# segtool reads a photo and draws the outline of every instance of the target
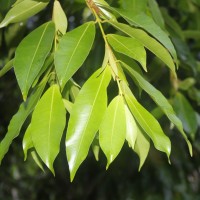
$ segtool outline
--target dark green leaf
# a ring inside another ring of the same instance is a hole
[[[5,74],[11,69],[12,69],[13,65],[13,59],[9,61],[3,68],[3,69],[0,70],[0,77],[1,77]]]

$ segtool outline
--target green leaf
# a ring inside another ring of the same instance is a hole
[[[134,151],[136,152],[140,159],[139,170],[140,171],[147,157],[150,147],[150,140],[148,136],[139,128],[138,129],[138,133],[137,138],[135,144]]]
[[[158,42],[153,38],[148,35],[147,33],[142,30],[130,27],[130,26],[125,24],[111,21],[109,21],[110,24],[119,30],[128,35],[131,37],[135,38],[139,41],[147,48],[159,58],[171,69],[174,74],[176,74],[175,70],[175,66],[172,58],[168,51]]]
[[[53,14],[53,20],[55,24],[56,32],[58,32],[58,31],[62,33],[63,36],[66,32],[68,24],[66,15],[65,14],[61,6],[59,1],[55,0],[57,1],[54,1]]]
[[[51,49],[54,37],[55,32],[55,28],[53,22],[49,22],[44,24],[29,34],[28,36],[24,38],[16,50],[14,61],[14,68],[17,80],[19,85],[22,92],[23,98],[26,99],[29,90],[35,79],[39,73]]]
[[[3,69],[0,70],[0,77],[1,77],[7,73],[11,68],[12,70],[13,64],[13,59],[9,61],[3,68]]]
[[[162,14],[159,8],[159,6],[156,0],[148,0],[148,3],[152,16],[154,20],[158,25],[159,26],[164,30],[165,30],[165,22],[163,18]]]
[[[87,57],[91,49],[94,40],[95,34],[95,24],[93,21],[84,24],[73,30],[65,34],[60,41],[57,51],[55,53],[55,66],[60,84],[62,89],[63,89],[66,83],[74,74],[81,66]]]
[[[138,128],[136,122],[127,105],[125,105],[125,109],[126,121],[126,139],[129,145],[133,150],[135,145],[135,144],[138,133]]]
[[[24,153],[24,160],[28,159],[27,158],[27,154],[28,150],[34,147],[33,144],[31,133],[31,124],[29,124],[28,128],[27,128],[25,133],[24,136],[22,144]]]
[[[45,170],[44,169],[41,161],[35,150],[32,150],[31,153],[32,157],[35,162],[44,173]]]
[[[114,34],[108,34],[107,37],[108,41],[115,51],[116,51],[123,54],[128,56],[136,60],[141,64],[145,71],[147,71],[146,66],[146,52],[143,45],[137,40],[134,38],[130,38],[122,36],[121,36]]]
[[[65,128],[66,118],[66,114],[65,109],[59,89],[59,85],[52,85],[45,93],[40,100],[37,105],[34,111],[32,116],[30,133],[32,138],[33,145],[36,151],[42,160],[46,165],[52,172],[54,175],[53,163],[55,159],[59,152],[60,147],[60,143],[64,128]]]
[[[136,80],[141,88],[148,93],[158,106],[159,106],[169,119],[178,129],[184,138],[188,145],[191,156],[192,154],[192,148],[191,144],[183,130],[183,126],[181,121],[180,120],[176,115],[173,109],[173,108],[168,101],[163,95],[163,94],[147,81],[136,71],[124,63],[123,64],[124,68],[129,72],[130,76],[134,78],[134,80]]]
[[[183,127],[186,132],[190,134],[191,138],[194,139],[196,133],[198,128],[198,122],[196,116],[196,114],[194,110],[189,102],[182,94],[178,92],[174,98],[172,102],[175,110],[178,116],[181,120],[183,123]]]
[[[117,12],[126,20],[132,25],[142,28],[152,35],[154,37],[162,44],[166,47],[171,54],[177,63],[177,57],[176,52],[174,46],[171,41],[168,35],[154,22],[152,18],[148,16],[144,13],[139,13],[141,14],[136,15],[131,11],[129,11],[121,9],[115,9],[117,8],[113,9]]]
[[[127,102],[128,106],[132,113],[134,117],[137,121],[141,127],[147,134],[152,140],[154,144],[155,148],[163,152],[165,152],[169,159],[170,154],[171,150],[171,143],[169,139],[164,133],[160,125],[156,119],[136,100],[129,88],[125,85],[124,94],[125,92],[125,98]]]
[[[104,116],[104,118],[99,129],[99,138],[100,146],[102,150],[105,154],[107,158],[107,169],[109,166],[114,160],[117,156],[121,150],[125,140],[126,134],[126,122],[125,109],[123,96],[116,96],[111,102],[108,107]]]
[[[4,138],[1,142],[0,145],[0,163],[7,152],[14,138],[16,138],[19,134],[21,130],[21,128],[24,123],[26,119],[33,110],[37,103],[45,87],[47,80],[46,76],[39,86],[36,87],[36,88],[27,100],[27,101],[22,103],[18,111],[13,117],[10,122],[9,127],[8,125],[8,130],[5,137]]]
[[[70,114],[71,112],[73,107],[73,103],[65,99],[63,99],[63,102],[66,109]]]
[[[19,2],[19,3],[14,6],[14,7],[10,9],[3,20],[0,24],[0,28],[4,27],[11,23],[21,22],[22,21],[36,14],[46,7],[49,2],[47,1],[39,1],[31,0],[27,0],[25,1]]]
[[[66,150],[67,156],[70,172],[71,181],[73,180],[74,176],[80,165],[85,159],[88,153],[91,144],[98,130],[103,117],[106,110],[107,104],[107,92],[106,90],[111,78],[110,70],[107,66],[102,73],[102,69],[97,70],[86,82],[83,86],[78,95],[73,106],[69,120],[67,133],[66,138]]]

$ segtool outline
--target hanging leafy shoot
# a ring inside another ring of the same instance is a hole
[[[86,4],[90,10],[94,20],[86,22],[67,32],[68,24],[67,17],[59,1],[55,0],[53,4],[52,20],[41,25],[26,36],[20,43],[16,49],[14,58],[10,60],[0,72],[0,78],[14,66],[14,72],[24,100],[19,109],[10,122],[7,133],[0,144],[0,163],[8,150],[14,138],[19,135],[26,120],[30,115],[23,140],[23,148],[26,161],[29,150],[37,165],[44,171],[43,162],[54,175],[54,162],[60,151],[61,138],[66,127],[65,149],[69,167],[71,181],[73,181],[78,169],[86,158],[91,148],[93,149],[96,159],[99,160],[100,148],[107,158],[107,169],[120,153],[124,145],[128,145],[140,158],[139,171],[143,165],[149,152],[151,141],[157,150],[165,153],[170,163],[171,143],[170,139],[164,131],[156,118],[140,103],[126,78],[126,73],[131,78],[140,91],[144,90],[180,132],[187,143],[192,156],[192,146],[184,131],[190,132],[194,135],[197,130],[197,121],[191,121],[183,126],[181,120],[188,122],[185,109],[192,111],[191,117],[195,117],[195,113],[185,98],[178,92],[173,99],[173,103],[177,112],[177,116],[171,104],[162,93],[158,90],[145,78],[144,73],[148,73],[149,69],[147,58],[148,49],[169,69],[172,78],[176,80],[177,55],[173,44],[165,30],[164,18],[157,20],[156,16],[162,16],[156,1],[143,2],[136,8],[130,8],[129,4],[124,4],[119,8],[111,7],[105,0],[86,0]],[[0,28],[4,27],[11,23],[17,23],[23,21],[36,14],[47,6],[48,1],[18,0],[8,12],[0,24]],[[85,82],[81,87],[74,81],[76,73],[91,55],[91,51],[97,51],[94,47],[96,33],[101,34],[105,47],[105,53],[102,57],[103,63]],[[111,98],[109,87],[111,80],[119,91]],[[113,27],[116,32],[107,33],[109,29],[105,30],[104,25]],[[146,13],[147,8],[155,13],[151,16]],[[69,113],[69,120],[66,124],[66,113]],[[187,104],[187,108],[183,108],[182,104]],[[124,22],[120,22],[122,17]]]

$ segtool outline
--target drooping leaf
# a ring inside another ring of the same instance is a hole
[[[183,130],[183,126],[181,121],[180,120],[176,115],[173,109],[173,108],[166,98],[163,95],[163,94],[147,81],[136,71],[135,70],[124,63],[123,64],[123,65],[128,72],[129,72],[130,76],[134,78],[142,89],[148,93],[158,106],[159,106],[169,119],[178,129],[184,138],[188,145],[191,156],[192,154],[192,148],[191,144]]]
[[[131,11],[129,11],[121,9],[115,9],[117,8],[113,9],[117,12],[132,25],[142,28],[152,35],[154,37],[162,44],[166,47],[171,54],[177,63],[177,57],[176,52],[174,46],[171,41],[168,35],[154,22],[152,18],[148,16],[144,13],[139,13],[141,14],[136,15]]]
[[[21,2],[20,2],[15,5],[14,7],[10,9],[3,20],[0,24],[0,28],[4,27],[11,23],[21,22],[22,21],[29,18],[30,17],[36,14],[46,7],[49,2],[50,1],[44,1],[26,0]]]
[[[60,41],[57,51],[55,53],[55,66],[60,84],[62,89],[64,87],[66,83],[74,74],[81,66],[87,57],[91,49],[94,40],[95,34],[95,26],[94,22],[88,22],[71,31],[65,34]]]
[[[35,150],[32,150],[31,153],[31,155],[33,159],[35,162],[44,173],[45,170],[44,169],[41,161]]]
[[[4,138],[1,142],[0,145],[0,164],[4,156],[7,152],[14,138],[16,138],[19,134],[22,126],[29,115],[33,110],[37,103],[45,87],[47,80],[46,76],[38,87],[37,85],[37,87],[26,101],[21,104],[19,109],[17,113],[12,118],[8,127],[8,130],[5,137]]]
[[[147,33],[142,30],[131,27],[125,24],[111,21],[109,21],[110,24],[119,30],[128,35],[131,37],[135,38],[139,41],[148,49],[164,62],[172,71],[175,75],[175,66],[172,58],[168,51],[158,42],[153,38],[148,35]]]
[[[164,30],[165,30],[165,22],[163,18],[162,14],[159,8],[158,4],[156,0],[148,0],[148,4],[153,18],[156,23]]]
[[[106,109],[107,103],[107,92],[106,90],[111,78],[110,70],[107,66],[102,73],[102,69],[97,70],[87,81],[83,86],[78,95],[73,106],[69,120],[67,133],[66,138],[66,150],[67,156],[70,172],[71,181],[72,181],[80,165],[85,159],[88,153],[91,144],[98,130]]]
[[[28,159],[27,158],[27,154],[28,150],[34,147],[33,144],[31,133],[31,124],[29,124],[28,128],[27,128],[23,138],[22,147],[23,145],[24,156],[24,160]]]
[[[24,38],[16,50],[14,61],[14,68],[17,80],[23,95],[24,99],[26,99],[29,90],[34,81],[41,69],[44,63],[46,58],[51,50],[52,44],[54,38],[55,30],[54,24],[51,22],[47,22],[49,23],[44,24],[32,32],[26,37]]]
[[[13,64],[13,59],[9,61],[3,68],[3,69],[0,70],[0,77],[1,77],[7,73],[11,68],[12,70]]]
[[[125,105],[125,109],[126,121],[126,139],[129,145],[132,149],[134,149],[135,143],[138,133],[138,128],[136,122],[127,105]]]
[[[137,154],[139,157],[140,161],[139,168],[139,172],[144,163],[147,157],[150,147],[150,141],[149,136],[144,133],[139,127],[138,129],[138,133],[135,144],[134,149],[134,150]]]
[[[146,66],[146,52],[143,45],[137,40],[134,38],[130,38],[122,36],[121,36],[114,34],[108,34],[107,37],[108,41],[113,48],[114,50],[118,52],[126,55],[136,60],[141,64],[145,71],[147,71]]]
[[[66,121],[65,113],[66,115],[65,109],[59,89],[59,85],[53,85],[47,90],[38,103],[33,113],[31,123],[30,132],[34,148],[42,160],[46,165],[52,172],[54,175],[53,163],[55,159],[59,152],[61,139]]]
[[[183,127],[186,132],[190,135],[193,140],[194,138],[198,128],[198,123],[195,112],[188,100],[180,93],[177,93],[172,102],[175,110],[178,116],[181,120],[183,123]]]
[[[124,84],[123,84],[126,102],[127,102],[128,106],[134,117],[137,121],[141,127],[152,140],[154,144],[155,148],[163,152],[165,152],[169,160],[169,158],[171,151],[171,143],[169,139],[164,133],[160,125],[156,119],[139,103],[133,95],[129,88]]]
[[[71,113],[73,105],[73,103],[66,99],[63,99],[63,102],[66,109],[69,113]]]
[[[109,166],[114,160],[117,156],[121,150],[125,140],[126,134],[126,122],[125,109],[123,96],[118,96],[113,99],[109,105],[107,109],[103,120],[99,129],[99,138],[100,146],[102,150],[106,156],[107,160],[107,169]]]
[[[57,1],[54,1],[53,14],[53,20],[55,24],[56,32],[58,32],[58,31],[62,33],[63,36],[66,32],[68,24],[66,15],[65,14],[61,6],[59,1],[55,0]]]

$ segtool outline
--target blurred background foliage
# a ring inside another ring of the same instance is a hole
[[[145,12],[153,17],[156,23],[169,33],[177,51],[179,60],[178,80],[174,79],[169,73],[168,69],[156,58],[148,52],[148,64],[149,72],[145,74],[147,79],[153,83],[170,101],[181,120],[193,146],[193,157],[191,158],[184,140],[169,122],[155,106],[148,96],[143,93],[138,95],[140,102],[158,118],[166,134],[170,136],[172,143],[171,165],[168,164],[167,160],[163,154],[155,150],[152,146],[147,160],[140,173],[138,170],[139,159],[129,148],[124,147],[122,151],[116,160],[107,171],[105,170],[106,160],[101,151],[99,162],[96,162],[92,151],[86,160],[80,168],[73,183],[69,183],[69,173],[65,156],[65,150],[63,148],[55,163],[56,178],[47,169],[44,174],[34,162],[31,156],[23,163],[23,156],[22,143],[23,131],[20,137],[15,140],[3,161],[0,168],[0,199],[11,200],[23,200],[28,199],[55,200],[70,199],[68,200],[88,199],[103,200],[107,199],[112,200],[139,200],[143,199],[150,200],[198,200],[200,196],[200,96],[200,0],[157,0],[161,13],[155,10],[156,1],[150,0],[145,2],[143,7],[137,6],[140,0],[117,0],[119,1],[110,0],[106,1],[114,6],[126,9],[133,9],[133,12]],[[28,21],[10,25],[6,28],[0,29],[0,70],[14,55],[15,48],[25,36],[32,30],[51,18],[52,8],[52,1],[48,7],[37,15],[30,18]],[[22,98],[13,72],[12,70],[0,79],[0,140],[4,137],[7,127],[12,116],[17,110]],[[95,43],[89,57],[81,68],[76,74],[74,78],[80,85],[101,65],[104,51],[104,45],[100,34],[97,34]],[[69,25],[68,31],[73,29],[85,21],[89,20],[88,10],[84,0],[60,0],[61,3],[68,17]],[[0,0],[0,22],[15,0]],[[130,8],[129,2],[135,2],[136,8]],[[105,27],[108,33],[114,30],[110,27]],[[112,95],[112,87],[109,91],[110,98]],[[137,91],[134,85],[132,89]]]

